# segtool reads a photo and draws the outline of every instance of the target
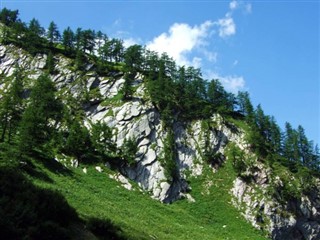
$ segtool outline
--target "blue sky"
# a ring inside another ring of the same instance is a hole
[[[124,39],[126,44],[138,43],[158,51],[166,51],[181,64],[201,67],[204,76],[208,78],[219,78],[228,90],[234,92],[241,90],[249,91],[254,105],[261,104],[266,114],[275,116],[281,128],[287,120],[296,128],[300,123],[305,129],[310,140],[320,143],[320,59],[319,37],[320,33],[320,4],[318,0],[310,1],[216,1],[212,0],[202,1],[108,1],[104,0],[96,1],[0,1],[1,7],[19,10],[21,19],[27,23],[34,17],[40,21],[43,27],[47,27],[52,19],[56,23],[61,31],[67,27],[100,30],[110,36]]]

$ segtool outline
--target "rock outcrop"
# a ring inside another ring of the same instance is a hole
[[[293,198],[283,201],[275,196],[276,192],[272,194],[270,191],[274,191],[274,186],[283,186],[283,184],[278,177],[274,178],[271,173],[271,170],[260,164],[256,164],[253,174],[253,183],[248,184],[243,179],[238,178],[234,181],[234,185],[231,191],[234,197],[234,205],[238,207],[242,212],[244,217],[251,222],[254,227],[265,230],[270,233],[273,239],[279,240],[286,239],[290,239],[301,240],[299,239],[313,240],[320,239],[320,181],[317,182],[317,187],[313,189],[311,193],[307,195],[303,194],[297,198]]]

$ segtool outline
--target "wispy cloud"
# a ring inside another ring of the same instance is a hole
[[[249,14],[252,13],[252,5],[249,3],[245,5],[245,13]]]
[[[228,37],[236,34],[236,25],[233,17],[233,13],[238,9],[243,9],[246,14],[250,14],[252,11],[252,5],[249,3],[244,3],[246,2],[233,0],[229,4],[229,10],[225,15],[225,17],[218,20],[213,24],[217,25],[219,27],[218,31],[221,38],[226,38]]]
[[[239,62],[240,61],[236,60],[233,62],[233,67],[237,66]]]
[[[231,1],[229,4],[229,8],[232,10],[236,9],[238,6],[238,2],[235,0]]]
[[[123,43],[124,47],[127,48],[136,44],[141,44],[142,40],[141,42],[141,39],[139,39],[130,37],[125,39],[124,38]]]
[[[245,89],[245,81],[243,77],[241,76],[223,76],[225,77],[220,77],[219,79],[226,90],[231,92],[233,93],[237,93],[237,92]]]
[[[213,25],[213,21],[206,21],[200,25],[192,26],[185,23],[175,23],[170,27],[169,31],[161,34],[148,43],[147,44],[147,48],[154,51],[161,53],[165,52],[175,60],[180,65],[191,65],[195,62],[198,66],[201,61],[201,57],[195,57],[191,60],[189,60],[187,55],[191,53],[194,50],[200,47],[205,45],[206,39],[210,34],[210,29]]]
[[[218,32],[219,30],[219,35],[221,38],[225,38],[233,35],[236,34],[236,25],[232,16],[233,12],[239,7],[239,3],[235,0],[234,0],[229,3],[229,10],[225,15],[225,17],[218,20],[214,23],[219,27]]]
[[[219,36],[222,38],[228,37],[235,34],[236,32],[236,25],[233,19],[230,15],[231,14],[227,14],[225,18],[219,19],[216,23],[219,27]]]
[[[231,92],[235,94],[239,91],[245,90],[246,89],[245,84],[245,80],[243,76],[230,75],[224,76],[221,75],[213,71],[207,71],[204,73],[204,77],[209,80],[214,79],[218,79],[227,91]]]

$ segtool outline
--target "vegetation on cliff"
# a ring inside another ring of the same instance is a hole
[[[125,48],[121,40],[108,38],[105,34],[90,29],[84,30],[79,28],[74,32],[70,27],[60,33],[56,24],[51,22],[46,32],[35,18],[28,23],[22,22],[18,16],[18,11],[12,11],[5,8],[0,11],[0,24],[1,44],[21,48],[33,55],[41,53],[47,55],[45,73],[35,79],[28,79],[22,66],[16,66],[15,72],[8,78],[4,73],[0,77],[0,160],[3,173],[0,204],[8,205],[8,199],[14,199],[12,189],[16,189],[22,193],[16,201],[17,209],[2,208],[0,212],[4,217],[10,216],[7,223],[0,222],[9,236],[14,235],[17,239],[23,236],[35,239],[44,232],[57,233],[52,238],[67,239],[74,233],[65,228],[70,224],[87,227],[98,237],[109,233],[116,238],[125,237],[135,239],[151,238],[192,239],[199,238],[208,239],[214,235],[221,239],[229,238],[236,239],[242,234],[243,239],[259,239],[259,235],[246,224],[237,229],[234,222],[227,223],[219,209],[228,209],[228,219],[236,218],[237,212],[228,205],[227,189],[232,188],[230,183],[221,184],[221,195],[214,199],[205,196],[196,185],[193,190],[202,202],[191,207],[184,202],[173,206],[164,206],[147,199],[142,194],[121,192],[117,203],[110,201],[117,190],[113,182],[107,182],[110,192],[101,190],[102,176],[92,173],[80,177],[80,170],[68,171],[59,163],[52,164],[54,158],[59,155],[77,159],[85,167],[92,163],[101,164],[107,161],[114,167],[131,166],[135,163],[134,154],[138,151],[134,139],[127,139],[119,150],[112,141],[112,129],[105,123],[90,123],[90,131],[84,123],[83,106],[93,101],[101,101],[99,93],[84,88],[85,84],[79,77],[78,87],[84,89],[80,96],[64,95],[58,92],[51,78],[60,70],[56,68],[55,61],[60,55],[71,60],[73,70],[81,76],[89,69],[102,76],[122,76],[125,82],[119,94],[111,100],[126,102],[132,100],[135,89],[134,80],[137,74],[141,75],[149,97],[160,114],[167,136],[164,145],[164,152],[160,162],[165,169],[168,180],[175,180],[177,173],[175,142],[173,127],[176,122],[186,125],[195,120],[208,120],[215,114],[219,114],[225,123],[240,128],[244,131],[251,152],[255,154],[258,160],[280,174],[284,187],[279,190],[281,199],[297,198],[303,193],[308,193],[314,184],[312,176],[320,176],[320,151],[307,137],[302,126],[295,129],[287,122],[284,131],[278,126],[274,117],[266,115],[260,105],[253,107],[248,92],[240,92],[236,95],[226,91],[217,79],[207,80],[203,78],[200,70],[192,67],[178,66],[168,55],[151,52],[142,46],[136,45]],[[242,149],[230,144],[228,153],[230,161],[215,178],[223,174],[250,180],[243,172],[251,166]],[[54,199],[55,204],[64,208],[70,222],[60,222],[63,214],[58,211],[56,219],[49,218],[43,210],[47,207],[46,203],[36,211],[34,204],[41,204],[41,199]],[[132,211],[158,226],[160,236],[152,234],[151,228],[134,223],[130,225],[129,221],[133,221],[125,210],[120,210],[121,204]],[[12,169],[16,170],[17,178],[10,186],[8,173],[13,173]],[[166,224],[150,218],[161,218],[162,212],[167,212]],[[180,221],[192,230],[181,235]],[[33,204],[28,197],[30,193],[28,189],[34,189],[36,200]],[[151,217],[142,212],[143,202],[152,213]],[[102,209],[88,208],[88,198]],[[295,176],[297,188],[293,188],[288,176]],[[132,201],[139,201],[140,211],[131,206]],[[120,228],[116,227],[107,219],[111,216]],[[237,235],[222,229],[230,227],[236,231]],[[24,203],[28,203],[26,213],[19,206]],[[30,217],[33,224],[27,226],[23,223]],[[196,181],[203,185],[208,180],[204,178]],[[204,153],[208,159],[215,158],[208,153]],[[14,229],[17,222],[21,223],[15,233]],[[217,216],[215,212],[210,212],[211,207],[221,215]],[[63,194],[49,191],[43,189],[57,190]],[[76,181],[80,182],[82,186],[77,186]],[[208,187],[217,190],[217,186]],[[64,195],[72,207],[67,204]],[[236,221],[244,222],[243,218]],[[71,189],[77,190],[71,193]]]

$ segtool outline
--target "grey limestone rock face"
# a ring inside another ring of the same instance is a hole
[[[267,192],[271,180],[270,171],[262,166],[257,166],[255,173],[253,173],[254,181],[254,187],[238,177],[235,181],[231,191],[234,198],[234,204],[243,211],[243,216],[257,228],[261,230],[261,224],[265,226],[263,227],[269,232],[272,239],[279,240],[301,240],[305,239],[310,240],[315,240],[320,238],[320,199],[319,197],[320,189],[319,185],[309,196],[303,195],[298,199],[289,200],[286,204],[281,203]],[[259,188],[262,193],[257,194],[255,188]]]

